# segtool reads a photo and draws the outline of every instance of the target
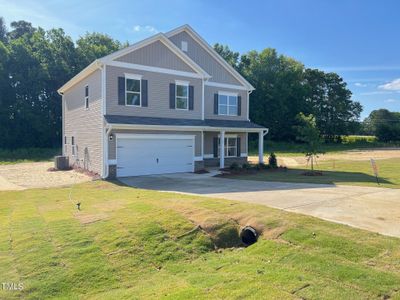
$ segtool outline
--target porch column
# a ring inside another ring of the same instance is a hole
[[[259,140],[258,144],[259,148],[258,151],[259,149],[259,164],[264,163],[264,133],[265,132],[261,131],[259,133]]]
[[[220,134],[220,168],[224,168],[224,149],[225,147],[224,143],[225,131],[221,131]]]

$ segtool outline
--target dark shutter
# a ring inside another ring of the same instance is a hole
[[[218,115],[218,94],[214,94],[214,114]]]
[[[218,156],[218,137],[214,137],[213,140],[213,154],[214,158],[217,158]]]
[[[193,86],[189,86],[189,110],[193,110],[194,108],[194,88]]]
[[[240,157],[241,155],[241,141],[240,137],[237,137],[237,157]]]
[[[238,116],[241,116],[241,96],[238,96],[237,100],[238,102]]]
[[[125,77],[118,77],[118,105],[125,105]]]
[[[141,102],[142,107],[147,107],[148,105],[148,81],[146,80],[141,80],[141,88],[142,104]]]
[[[175,109],[175,84],[171,83],[170,82],[169,91],[170,103],[170,107],[171,109]]]

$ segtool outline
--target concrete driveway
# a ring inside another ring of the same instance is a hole
[[[154,190],[176,192],[199,195],[208,197],[229,199],[259,204],[313,216],[327,220],[352,226],[391,236],[400,237],[400,189],[393,189],[366,187],[311,184],[267,182],[219,178],[213,177],[209,174],[197,174],[181,173],[177,174],[159,175],[119,178],[123,183],[135,187]]]

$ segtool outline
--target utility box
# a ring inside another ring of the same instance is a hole
[[[69,164],[69,160],[67,156],[55,156],[54,160],[55,168],[59,170],[66,170],[70,169]]]

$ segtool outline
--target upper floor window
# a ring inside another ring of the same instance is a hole
[[[85,109],[88,109],[89,107],[89,87],[87,84],[85,87],[85,99],[84,97],[85,105]]]
[[[235,94],[223,93],[219,93],[218,96],[218,114],[220,115],[237,116],[238,114],[238,96]]]
[[[176,87],[175,96],[176,94],[175,101],[176,102],[175,105],[176,109],[179,109],[188,110],[189,94],[189,84],[188,82],[184,82],[176,81]]]
[[[141,76],[140,76],[125,74],[125,81],[126,79],[125,86],[126,87],[125,94],[125,105],[130,106],[141,106],[141,89],[142,91],[141,82]]]

